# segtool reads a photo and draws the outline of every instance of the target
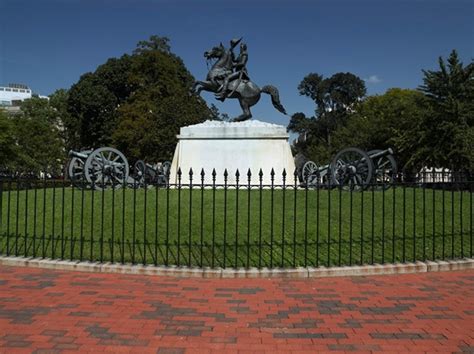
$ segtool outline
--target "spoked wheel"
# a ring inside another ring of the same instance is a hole
[[[388,189],[395,182],[397,173],[397,165],[395,160],[391,154],[388,154],[373,158],[372,157],[373,167],[374,165],[373,183],[376,183],[376,189]],[[380,152],[383,150],[372,150],[368,152],[369,157]]]
[[[88,157],[85,163],[85,175],[86,181],[92,184],[96,190],[101,190],[111,188],[117,189],[122,187],[125,182],[127,181],[129,172],[129,165],[127,160],[121,152],[113,148],[107,147],[94,150]]]
[[[309,187],[313,187],[320,184],[320,172],[318,167],[316,163],[312,161],[308,161],[303,165],[302,172],[302,180],[305,186]]]
[[[85,162],[77,157],[74,157],[70,159],[68,166],[68,175],[73,185],[74,186],[78,188],[83,188],[85,184],[84,167]]]
[[[357,148],[348,148],[340,151],[334,158],[330,167],[332,183],[346,190],[362,190],[368,186],[372,179],[373,167],[372,161],[366,152]]]

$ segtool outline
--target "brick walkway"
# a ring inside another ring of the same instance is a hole
[[[368,351],[401,352],[474,352],[474,271],[417,274],[413,275],[295,280],[237,279],[179,279],[175,278],[54,271],[25,268],[0,267],[0,353],[24,352],[53,353],[75,350],[95,352],[101,351],[147,353],[196,353],[305,352],[312,353],[321,351],[342,352]]]

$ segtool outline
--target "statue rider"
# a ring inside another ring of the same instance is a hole
[[[229,82],[236,79],[241,80],[249,80],[249,77],[246,66],[248,59],[247,45],[244,43],[240,43],[240,55],[234,60],[233,58],[233,72],[225,77],[224,81],[215,97],[223,102],[227,97],[227,91]],[[233,54],[233,48],[241,41],[241,37],[240,39],[231,41],[231,50]]]

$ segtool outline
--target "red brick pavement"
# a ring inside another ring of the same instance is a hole
[[[392,352],[474,352],[474,271],[417,274],[407,275],[295,280],[279,279],[196,279],[52,271],[43,269],[0,267],[0,353],[26,352],[49,353],[77,351],[86,352],[99,351],[145,353],[214,353],[363,352],[377,351]]]

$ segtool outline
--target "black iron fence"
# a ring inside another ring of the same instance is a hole
[[[224,183],[216,183],[216,173],[212,174],[212,183],[205,183],[205,173],[187,175],[189,183],[183,184],[181,174],[176,184],[148,185],[134,181],[120,185],[116,189],[95,190],[94,183],[76,187],[66,180],[7,177],[0,179],[0,254],[7,255],[88,261],[207,267],[262,267],[333,266],[473,257],[473,179],[469,175],[452,173],[447,171],[400,175],[394,183],[372,183],[357,191],[328,181],[309,186],[301,184],[297,174],[271,175],[270,184],[264,184],[264,174],[260,171],[257,184],[251,184],[251,172],[233,175],[233,183],[228,183],[229,173],[223,176]]]

